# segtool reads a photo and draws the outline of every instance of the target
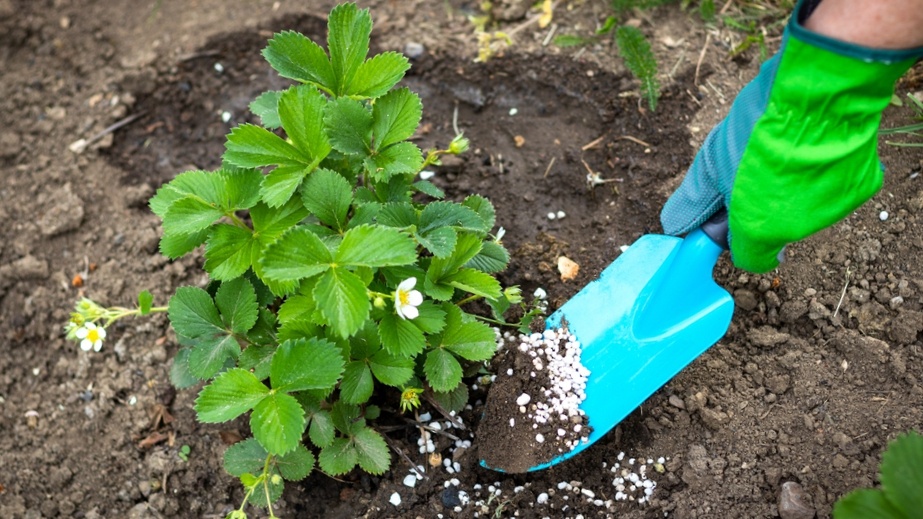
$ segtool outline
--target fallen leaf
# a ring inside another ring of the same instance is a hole
[[[232,445],[239,442],[243,440],[243,438],[239,432],[235,430],[223,430],[219,431],[219,435],[223,443],[227,445]]]
[[[579,271],[579,265],[575,262],[565,256],[560,256],[557,261],[557,267],[563,281],[565,282],[574,279],[577,275]]]
[[[168,435],[155,431],[150,434],[145,438],[139,442],[138,447],[141,449],[145,449],[150,448],[157,444],[165,441],[169,439]]]

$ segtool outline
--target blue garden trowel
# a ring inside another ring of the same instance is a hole
[[[577,454],[602,437],[642,403],[724,335],[730,325],[734,304],[730,294],[714,282],[712,273],[718,258],[727,247],[727,213],[723,209],[700,228],[688,234],[684,239],[662,235],[644,235],[633,244],[593,281],[581,290],[547,319],[546,328],[560,328],[564,324],[582,345],[582,363],[590,372],[581,409],[586,413],[592,432],[588,438],[571,451],[529,469],[533,471],[548,468]]]

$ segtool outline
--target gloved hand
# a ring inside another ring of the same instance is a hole
[[[711,131],[677,191],[669,199],[662,210],[661,221],[666,234],[681,235],[699,227],[706,219],[723,206],[728,207],[731,256],[736,267],[758,273],[770,271],[778,265],[777,256],[786,244],[802,239],[842,219],[874,195],[882,187],[883,173],[877,154],[877,134],[882,113],[892,97],[896,80],[923,54],[923,48],[902,51],[865,48],[835,40],[810,31],[802,25],[819,2],[801,1],[797,4],[784,34],[780,51],[763,65],[757,77],[738,94],[726,118]]]

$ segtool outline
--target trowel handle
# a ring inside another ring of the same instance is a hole
[[[722,207],[701,226],[702,231],[718,246],[725,250],[729,250],[729,244],[728,235],[729,233],[727,208]]]

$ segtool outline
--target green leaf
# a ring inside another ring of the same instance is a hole
[[[491,358],[495,352],[497,347],[494,331],[485,324],[474,320],[464,321],[465,314],[454,304],[447,303],[442,306],[446,313],[446,327],[440,345],[463,358],[473,361],[482,361]]]
[[[381,410],[379,406],[372,404],[365,406],[364,415],[367,420],[375,420],[379,418],[381,413]]]
[[[389,468],[391,459],[389,449],[387,444],[380,434],[368,427],[364,427],[356,432],[352,439],[354,445],[358,454],[358,463],[361,468],[367,472],[374,475],[381,475]]]
[[[455,288],[450,285],[435,281],[428,274],[424,281],[423,292],[428,296],[438,301],[448,301],[454,296]]]
[[[195,339],[202,336],[211,336],[225,333],[221,319],[211,297],[206,291],[196,287],[187,286],[178,288],[168,304],[168,315],[171,323],[178,334]]]
[[[417,190],[433,198],[437,199],[441,199],[445,197],[445,193],[431,182],[427,180],[421,180],[413,183],[413,187]]]
[[[369,154],[371,147],[372,114],[363,104],[358,101],[348,98],[340,98],[328,103],[324,120],[326,131],[329,137],[329,141],[333,148],[345,154],[358,154],[364,156]]]
[[[302,164],[288,165],[281,166],[276,168],[263,178],[262,184],[260,188],[260,195],[265,203],[272,207],[280,207],[290,200],[295,191],[302,183],[305,177],[317,164],[313,163],[307,166]]]
[[[280,477],[275,484],[273,480],[271,476],[260,481],[253,492],[249,496],[248,502],[255,506],[266,508],[272,503],[278,500],[282,495],[284,491],[284,481]],[[241,478],[242,483],[249,474],[244,474]],[[276,470],[272,470],[273,475]]]
[[[210,231],[211,230],[207,228],[192,234],[172,234],[164,232],[159,245],[160,252],[165,256],[172,259],[178,258],[187,254],[206,241]]]
[[[449,226],[475,232],[487,232],[488,228],[485,222],[477,212],[470,208],[454,202],[446,201],[435,201],[426,205],[420,216],[420,226],[418,232],[422,234],[434,229]]]
[[[284,31],[276,34],[269,42],[267,46],[262,52],[268,63],[283,77],[307,83],[314,83],[331,93],[336,89],[336,77],[325,52],[320,46],[303,35],[293,31]]]
[[[190,387],[198,383],[201,379],[192,374],[189,368],[189,356],[191,349],[186,347],[180,349],[174,357],[170,372],[171,383],[178,389],[182,389]]]
[[[466,291],[472,294],[484,297],[488,299],[495,299],[501,296],[501,287],[499,282],[491,275],[475,269],[463,268],[458,271],[445,277],[443,281],[458,289]]]
[[[216,293],[215,301],[227,327],[235,334],[244,334],[254,326],[259,315],[255,289],[246,278],[238,278],[231,281],[222,282]]]
[[[240,353],[240,345],[234,337],[223,330],[222,334],[209,337],[200,337],[195,339],[196,343],[192,348],[189,357],[189,368],[192,374],[201,379],[209,379],[223,369],[228,361],[237,358]]]
[[[295,449],[281,457],[276,459],[277,466],[282,477],[290,481],[300,481],[309,475],[313,469],[315,464],[315,456],[300,443]]]
[[[458,384],[455,389],[445,393],[435,392],[433,394],[434,399],[448,412],[454,411],[457,413],[462,411],[468,402],[469,394],[467,384]]]
[[[235,368],[218,375],[209,385],[204,387],[196,400],[195,407],[199,421],[207,423],[215,423],[229,421],[239,416],[252,408],[269,395],[269,389],[252,374],[246,370]]]
[[[347,364],[340,385],[340,397],[343,402],[354,404],[361,404],[367,401],[371,397],[374,387],[374,383],[371,372],[368,365],[363,361],[355,361]]]
[[[218,205],[227,213],[239,210],[249,209],[258,203],[260,198],[259,191],[263,176],[259,170],[254,169],[231,171],[220,170],[217,175],[221,183]]]
[[[361,411],[359,406],[345,403],[340,400],[333,404],[331,410],[331,418],[336,429],[344,434],[349,435],[353,434],[354,430],[365,426],[365,421],[361,418]]]
[[[342,175],[327,169],[318,169],[311,174],[305,182],[302,192],[302,199],[305,207],[323,223],[340,231],[346,227],[348,213],[352,200],[352,186]]]
[[[321,276],[315,288],[314,295],[315,300],[325,302],[321,307],[321,311],[333,331],[341,337],[347,338],[357,331],[368,317],[371,307],[366,286],[358,276],[341,268],[331,268]]]
[[[236,443],[230,446],[224,453],[224,468],[232,476],[239,477],[246,473],[257,473],[262,472],[268,454],[255,438],[250,438]]]
[[[265,249],[261,263],[264,276],[270,280],[281,281],[296,281],[314,276],[327,270],[333,261],[333,256],[321,240],[314,233],[303,227],[295,227]]]
[[[328,49],[330,56],[330,63],[337,82],[336,95],[343,95],[350,91],[350,86],[358,69],[365,59],[369,51],[369,42],[372,25],[371,18],[367,9],[359,10],[355,4],[340,4],[331,11],[328,18]]]
[[[354,360],[360,360],[369,358],[381,349],[380,340],[377,327],[373,320],[367,320],[364,325],[349,341],[350,353],[350,357]]]
[[[401,387],[410,380],[414,373],[415,361],[411,358],[404,358],[395,356],[383,350],[375,354],[370,360],[369,366],[376,379],[385,384],[394,387]]]
[[[294,397],[284,393],[270,393],[254,406],[250,421],[250,426],[254,436],[269,453],[277,455],[283,455],[293,450],[299,444],[304,428],[304,412]]]
[[[353,228],[345,233],[336,253],[336,263],[343,265],[374,267],[413,264],[417,259],[415,243],[409,236],[393,228],[367,225]]]
[[[253,234],[255,238],[265,245],[273,242],[289,229],[307,217],[308,213],[299,198],[292,198],[282,206],[274,208],[262,203],[258,204],[249,211],[254,229]]]
[[[271,360],[277,348],[272,345],[260,345],[252,344],[242,351],[238,359],[238,367],[250,371],[258,379],[262,381],[270,376],[270,370]]]
[[[383,348],[389,353],[393,355],[408,358],[412,357],[422,352],[426,344],[425,338],[422,331],[410,321],[401,318],[394,313],[389,312],[384,315],[379,324],[379,334]]]
[[[254,254],[257,250],[258,244],[254,239],[251,231],[234,225],[224,224],[218,224],[210,230],[205,249],[205,263],[203,268],[208,272],[211,278],[220,281],[229,280],[240,277],[250,268]]]
[[[339,379],[344,370],[344,360],[337,347],[324,339],[313,338],[282,342],[272,359],[271,368],[271,379],[272,387],[278,391],[298,391],[310,389],[325,389],[333,387]]]
[[[163,218],[171,205],[176,201],[189,195],[200,197],[204,200],[217,204],[219,199],[220,183],[215,175],[209,172],[196,170],[182,173],[166,184],[161,187],[150,201],[149,205],[154,213]]]
[[[405,87],[389,92],[375,101],[372,113],[373,124],[372,131],[374,138],[373,149],[381,150],[395,143],[401,142],[413,135],[420,122],[422,114],[422,104],[418,96]]]
[[[226,150],[222,158],[229,163],[242,168],[255,168],[273,165],[299,165],[306,166],[312,162],[310,158],[306,156],[299,150],[278,136],[263,128],[250,124],[244,124],[232,129],[225,146]]]
[[[327,156],[331,149],[323,124],[325,107],[327,103],[326,97],[313,86],[303,85],[290,88],[284,92],[279,100],[279,116],[284,130],[295,146],[315,162],[319,162]]]
[[[405,228],[412,225],[417,226],[420,218],[410,202],[393,202],[382,205],[377,217],[378,223],[389,227]]]
[[[480,252],[465,264],[466,267],[473,268],[488,273],[495,273],[500,272],[506,269],[510,259],[509,254],[505,247],[495,242],[483,242]]]
[[[416,234],[415,236],[419,242],[437,258],[444,258],[450,255],[454,249],[457,242],[457,233],[452,227],[441,227],[430,230],[424,234]]]
[[[299,294],[288,297],[282,304],[278,311],[278,318],[281,323],[286,324],[295,321],[304,321],[313,322],[313,315],[317,308],[316,302],[312,296]]]
[[[363,203],[354,208],[353,216],[349,221],[347,225],[347,229],[374,223],[380,209],[380,204],[374,203]]]
[[[278,91],[266,91],[261,94],[249,104],[250,111],[259,117],[263,126],[268,129],[275,129],[281,127],[281,121],[279,117],[279,102],[282,92]]]
[[[196,233],[207,228],[216,220],[224,216],[224,211],[215,205],[195,196],[187,196],[174,202],[167,211],[163,219],[164,233],[179,235]]]
[[[311,442],[319,448],[327,447],[333,443],[335,436],[335,429],[329,411],[317,411],[312,417],[308,432]]]
[[[480,216],[484,223],[483,229],[486,232],[493,228],[495,224],[495,219],[496,215],[494,207],[488,199],[480,195],[474,195],[467,196],[462,203],[462,205],[475,211]]]
[[[318,459],[318,463],[321,469],[327,474],[333,476],[343,475],[349,472],[354,468],[358,461],[358,452],[349,439],[343,438],[336,438],[330,445],[321,449]]]
[[[410,67],[410,63],[404,55],[396,52],[384,52],[364,61],[358,68],[352,82],[348,87],[346,95],[359,96],[374,98],[380,97],[386,93],[403,78],[404,74]]]
[[[246,340],[253,345],[273,345],[277,344],[275,335],[277,327],[277,320],[274,313],[264,306],[259,307],[259,316],[255,325],[246,333]],[[272,303],[260,303],[260,290],[257,289],[258,304],[263,305]],[[255,281],[262,285],[254,275],[250,282]]]
[[[462,367],[456,358],[449,352],[440,348],[432,350],[427,354],[423,369],[428,382],[436,392],[445,392],[452,391],[461,382],[462,376]]]
[[[153,296],[151,292],[147,290],[143,290],[145,291],[140,292],[138,298],[138,306],[140,315],[148,315],[151,311],[153,300]]]
[[[480,252],[484,242],[476,235],[467,233],[463,233],[459,235],[455,248],[449,258],[436,258],[432,260],[427,271],[427,278],[437,282],[441,280],[447,275],[455,272]]]
[[[884,493],[878,490],[866,489],[860,489],[849,493],[836,502],[832,513],[833,519],[907,519],[914,516],[904,514],[893,506]]]
[[[368,157],[363,165],[376,181],[386,181],[395,175],[414,173],[418,172],[423,164],[422,152],[416,145],[410,142],[399,142],[384,149],[375,155]]]
[[[412,321],[414,325],[426,334],[435,334],[440,332],[445,326],[446,318],[446,314],[440,306],[431,301],[424,300],[422,304],[418,306],[419,316]]]
[[[882,456],[880,471],[880,479],[883,491],[889,502],[908,517],[912,517],[923,510],[923,474],[923,436],[915,432],[909,432],[899,437],[890,444]]]

